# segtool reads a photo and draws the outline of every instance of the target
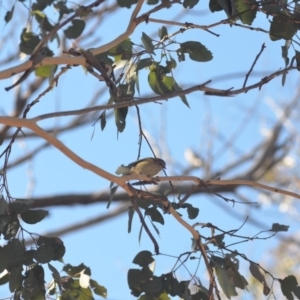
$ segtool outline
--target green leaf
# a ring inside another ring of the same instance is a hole
[[[300,72],[300,52],[296,50],[295,50],[296,64],[298,72],[299,70]]]
[[[172,272],[168,273],[163,275],[162,276],[164,280],[164,287],[167,293],[171,295],[170,296],[174,297],[175,296],[179,296],[183,291],[182,287],[179,282],[174,276]]]
[[[296,291],[299,289],[297,280],[295,276],[294,275],[290,275],[281,280],[279,280],[279,281],[281,285],[281,289],[284,296],[289,300],[293,300],[294,298],[292,292]]]
[[[82,33],[85,27],[85,23],[83,20],[79,19],[75,19],[73,20],[72,21],[72,25],[70,26],[65,30],[64,29],[64,33],[66,37],[66,38],[71,39],[75,39],[79,37]]]
[[[33,257],[34,259],[34,255],[36,250],[32,249],[30,250],[25,251],[23,257],[23,261],[22,263],[27,266],[34,264]]]
[[[27,30],[28,29],[24,28],[21,35],[21,41],[19,45],[20,51],[26,54],[30,55],[34,50],[39,43],[40,41],[40,37],[35,34],[31,32],[27,32]]]
[[[119,84],[118,87],[118,95],[120,99],[124,100],[125,99],[127,102],[127,100],[131,100],[131,99],[134,95],[134,87],[135,83],[134,80],[134,76],[132,76],[128,79],[128,83],[126,84]]]
[[[149,54],[154,54],[155,56],[154,50],[154,46],[152,42],[152,40],[148,35],[143,32],[142,31],[142,35],[141,39],[144,46],[146,50],[146,52],[151,53]]]
[[[258,281],[263,284],[263,292],[266,297],[270,292],[271,290],[268,286],[264,276],[260,271],[259,266],[254,263],[251,262],[249,268],[250,272],[254,278]]]
[[[146,209],[151,205],[153,204],[154,205],[156,204],[155,201],[151,201],[151,199],[147,199],[147,201],[146,201],[143,199],[136,199],[136,202],[138,206],[144,209]]]
[[[0,273],[2,273],[6,268],[7,260],[8,262],[9,253],[6,252],[4,247],[5,247],[7,246],[1,247],[0,245]]]
[[[68,279],[67,281],[63,282],[64,283],[63,286],[61,299],[86,300],[94,300],[92,292],[93,291],[89,288],[84,288],[80,287],[79,280],[75,279],[77,280]]]
[[[169,58],[171,59],[166,61],[166,66],[165,68],[167,73],[171,72],[171,70],[176,68],[177,66],[177,64],[175,60],[171,57]]]
[[[131,290],[132,295],[136,297],[140,296],[140,295],[142,292],[142,288],[143,284],[146,280],[147,279],[143,277],[143,274],[141,270],[137,269],[129,269],[128,272],[127,277],[128,285]]]
[[[257,9],[256,5],[256,0],[246,0],[248,1],[240,0],[236,0],[235,3],[236,8],[238,12],[239,13],[240,13],[239,17],[243,24],[251,25],[256,16]]]
[[[65,253],[65,248],[64,244],[60,238],[56,237],[46,237],[40,236],[37,242],[37,244],[39,247],[44,246],[49,246],[53,247],[53,252],[54,252],[53,256],[53,260],[60,260],[63,256]],[[47,249],[46,249],[49,253],[51,251]],[[39,254],[40,256],[40,253]]]
[[[95,58],[100,62],[102,62],[111,66],[112,66],[114,62],[110,57],[109,59],[108,52],[107,50],[106,52],[105,52],[95,55]]]
[[[146,58],[144,59],[140,59],[136,64],[136,70],[135,70],[136,72],[150,66],[152,63],[152,59],[150,58]]]
[[[151,224],[155,231],[158,236],[160,235],[159,229],[158,229],[154,223],[155,222],[151,222]]]
[[[30,209],[33,203],[33,201],[32,200],[22,199],[18,199],[13,202],[9,204],[9,208],[11,212],[18,214],[21,214],[26,211]]]
[[[210,0],[209,5],[209,7],[211,12],[222,11],[223,9],[221,5],[220,5],[218,0]]]
[[[15,237],[18,232],[20,227],[20,223],[18,219],[15,217],[13,218],[11,218],[9,222],[3,227],[3,231],[2,232],[4,236],[4,239],[7,240],[12,239],[10,238]]]
[[[22,288],[20,287],[19,289],[15,290],[13,297],[14,300],[21,300],[22,292]],[[19,0],[21,2],[26,0]]]
[[[285,45],[281,47],[282,49],[282,57],[284,60],[286,68],[289,63],[288,51],[289,47],[287,44],[287,43],[289,44],[288,40],[287,42],[286,40],[286,45]],[[297,51],[296,49],[296,53],[297,55]]]
[[[106,111],[103,111],[100,116],[100,126],[102,131],[103,131],[106,125]]]
[[[158,4],[159,1],[157,0],[146,0],[146,3],[149,5],[154,5]]]
[[[188,203],[186,203],[181,207],[186,208],[187,208],[188,217],[191,219],[195,219],[198,215],[199,213],[199,209],[194,207],[190,204]]]
[[[9,281],[9,288],[11,292],[13,292],[17,289],[21,287],[22,287],[22,282],[23,278],[22,273],[22,265],[18,265],[18,266],[11,267],[9,271],[10,272]]]
[[[162,26],[159,30],[158,35],[161,40],[165,37],[169,36],[168,35],[167,28],[164,26]]]
[[[34,254],[34,258],[37,262],[42,263],[48,263],[52,260],[54,260],[54,246],[52,245],[41,245],[36,251]]]
[[[0,215],[8,213],[9,209],[8,210],[8,205],[3,196],[1,194],[0,199]]]
[[[5,268],[9,271],[11,267],[19,265],[21,265],[23,260],[24,248],[20,241],[18,239],[12,238],[3,248],[3,250],[1,254],[1,260],[5,257]],[[0,261],[0,267],[2,264]]]
[[[24,287],[22,291],[22,297],[25,299],[30,299],[35,300],[44,299],[45,297],[44,275],[44,270],[42,266],[40,265],[35,265],[34,267],[30,269],[26,272],[24,282],[23,280],[23,285]]]
[[[107,208],[109,208],[115,194],[119,186],[117,185],[113,186],[110,188],[110,193],[109,200],[107,206]]]
[[[150,279],[152,280],[147,280],[143,286],[143,291],[146,293],[156,294],[160,292],[162,288],[162,285],[163,283],[161,278],[156,276],[154,276]]]
[[[133,260],[133,263],[138,265],[142,267],[147,266],[153,262],[154,260],[150,251],[145,250],[138,253]]]
[[[153,206],[151,207],[146,209],[145,211],[145,215],[149,215],[151,219],[153,222],[157,222],[163,225],[164,225],[164,219],[162,215],[158,210],[157,207]]]
[[[6,12],[6,14],[4,18],[5,22],[8,23],[12,18],[14,11],[15,5],[13,5],[11,10]]]
[[[187,280],[185,281],[181,281],[179,284],[181,291],[180,295],[179,295],[181,299],[190,300],[191,298],[190,289],[188,287],[190,283],[191,282]]]
[[[64,14],[68,14],[74,11],[74,9],[71,9],[67,7],[64,1],[58,1],[58,2],[53,4],[54,8],[59,11],[59,20],[61,20],[64,15]]]
[[[272,226],[271,231],[278,232],[284,231],[288,231],[289,227],[288,225],[285,225],[277,223],[273,223]]]
[[[293,291],[294,295],[299,299],[300,299],[300,286],[297,286]]]
[[[107,296],[107,289],[103,286],[99,285],[96,281],[91,279],[90,281],[90,285],[92,289],[92,290],[95,294],[100,296],[104,298],[108,297]]]
[[[141,225],[138,238],[138,242],[141,243],[142,234],[143,230],[143,225]]]
[[[117,0],[118,5],[121,7],[125,7],[130,8],[131,6],[132,5],[137,3],[139,1],[137,0]]]
[[[199,42],[191,41],[189,41],[187,42],[179,44],[182,46],[177,51],[178,54],[188,53],[190,58],[191,59],[195,61],[202,62],[204,62],[212,60],[213,57],[211,52],[203,45]]]
[[[221,266],[223,267],[225,263],[225,259],[222,257],[217,256],[213,255],[212,254],[210,261],[210,267],[214,268],[216,266]]]
[[[184,0],[183,3],[183,7],[186,8],[193,8],[197,3],[198,5],[199,0]]]
[[[289,63],[288,50],[290,45],[290,41],[285,41],[285,45],[281,47],[282,49],[282,57],[284,60],[286,68],[287,67]],[[282,76],[282,86],[284,86],[286,80],[287,74],[288,73],[283,73]],[[297,59],[296,60],[297,62]]]
[[[189,108],[190,108],[189,104],[185,95],[181,95],[179,96],[182,102]],[[177,91],[182,91],[182,88],[178,86],[177,82],[175,82],[174,86],[174,90]]]
[[[117,127],[118,131],[119,132],[123,132],[126,126],[126,118],[128,111],[128,107],[121,107],[123,108],[118,108],[114,110],[115,119],[115,123]]]
[[[1,214],[0,217],[0,232],[3,232],[4,229],[9,222],[10,222],[11,218],[10,214]]]
[[[32,11],[32,15],[33,13],[35,17],[40,26],[41,29],[45,31],[51,31],[54,27],[49,21],[46,15],[40,11]]]
[[[63,271],[67,273],[70,276],[74,277],[78,277],[80,276],[80,272],[83,271],[83,270],[88,268],[87,266],[82,263],[81,264],[77,266],[73,266],[69,264],[67,264],[63,267]]]
[[[35,224],[41,221],[48,215],[48,211],[44,210],[28,210],[21,214],[22,221],[23,220],[25,223],[30,224]]]
[[[36,0],[35,4],[34,2],[31,8],[32,11],[36,10],[40,10],[41,11],[45,9],[46,7],[51,5],[54,1],[55,0]]]
[[[280,13],[280,12],[282,9],[282,3],[280,2],[271,1],[267,0],[262,0],[261,3],[263,11],[264,11],[268,14],[272,15]]]
[[[133,206],[129,206],[128,211],[128,233],[132,232],[131,231],[132,226],[132,222],[135,210],[134,210]]]
[[[271,23],[269,35],[271,40],[275,41],[280,39],[291,40],[297,31],[297,26],[294,22],[294,21],[288,19],[288,16],[282,14],[278,16],[274,16],[272,21]]]
[[[217,274],[218,281],[224,293],[227,297],[229,300],[232,296],[236,296],[238,295],[235,289],[235,287],[232,283],[230,279],[231,278],[226,270],[219,266],[215,266],[216,276]]]
[[[55,281],[58,286],[60,291],[62,290],[61,279],[61,277],[57,269],[49,263],[48,262],[48,267],[49,269],[52,273],[52,275]]]
[[[235,17],[233,20],[231,17],[237,14],[238,13],[235,6],[235,1],[237,0],[217,0],[218,3],[222,8],[226,14],[228,18],[231,18],[230,20],[231,22],[235,22],[238,18],[239,17]]]
[[[9,282],[9,273],[4,274],[6,275],[2,274],[2,276],[0,278],[0,285],[3,285]]]

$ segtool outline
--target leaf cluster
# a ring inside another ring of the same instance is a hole
[[[56,268],[49,263],[52,261],[61,261],[66,251],[63,241],[57,237],[53,237],[39,236],[37,240],[33,240],[35,244],[35,248],[26,249],[23,243],[16,237],[19,232],[24,230],[21,225],[19,219],[25,223],[31,225],[42,221],[49,213],[44,210],[35,210],[31,208],[33,202],[28,200],[17,200],[8,204],[1,196],[0,201],[0,233],[7,242],[4,246],[0,246],[0,273],[2,273],[0,280],[0,286],[8,283],[10,291],[14,294],[14,299],[35,300],[45,299],[46,295],[55,295],[60,299],[78,299],[78,297],[87,300],[93,300],[93,294],[99,295],[106,298],[107,294],[106,289],[90,277],[91,273],[90,269],[83,264],[78,266],[74,266],[67,264],[63,267],[63,271],[69,275],[61,277]],[[52,272],[53,278],[47,291],[45,285],[44,264],[48,264],[48,268]]]

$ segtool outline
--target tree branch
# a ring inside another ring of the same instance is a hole
[[[135,21],[144,1],[142,0],[138,0],[138,1],[132,14],[126,31],[110,42],[106,44],[96,48],[90,50],[93,55],[96,55],[104,52],[112,48],[117,45],[132,34],[138,24]],[[83,56],[73,57],[64,56],[60,57],[47,57],[43,59],[40,63],[35,66],[37,67],[43,65],[57,65],[62,64],[77,65],[81,65],[85,66],[86,62],[85,58]],[[8,78],[14,75],[30,69],[32,65],[32,61],[28,60],[20,65],[0,71],[0,79]],[[51,31],[47,36],[49,40],[53,34],[63,26],[72,20],[77,14],[76,12],[73,16],[68,19],[68,22],[63,22],[63,25],[58,25],[54,28],[53,32]],[[42,44],[46,44],[44,40],[41,40]],[[100,4],[99,0],[94,2]],[[89,8],[92,4],[88,6]]]

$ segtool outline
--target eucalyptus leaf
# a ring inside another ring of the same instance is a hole
[[[158,210],[157,207],[153,206],[151,207],[150,207],[145,210],[145,214],[150,216],[150,217],[153,222],[157,222],[163,225],[164,225],[164,219],[162,215]]]
[[[71,27],[70,25],[65,31],[64,29],[64,33],[66,37],[66,38],[71,39],[75,39],[79,37],[82,33],[85,28],[85,21],[84,21],[80,19],[75,19],[71,21],[72,23]]]
[[[128,233],[132,232],[131,231],[132,226],[132,222],[135,210],[134,210],[133,206],[129,206],[128,211]]]
[[[166,27],[164,26],[162,26],[159,30],[158,34],[160,39],[162,40],[164,38],[168,36],[168,32]]]
[[[107,289],[103,286],[99,284],[95,280],[91,279],[90,282],[90,286],[95,294],[100,296],[104,298],[108,297],[107,296]]]
[[[48,215],[48,211],[38,209],[40,210],[28,210],[21,214],[21,217],[24,222],[28,224],[35,224],[41,221]]]
[[[106,112],[105,110],[101,113],[100,118],[100,126],[102,131],[103,131],[106,125]]]
[[[199,0],[184,0],[183,2],[183,6],[184,8],[188,8],[192,9],[194,6],[198,4]]]
[[[146,250],[142,251],[140,251],[135,257],[133,260],[133,263],[138,265],[142,267],[147,266],[153,262],[154,260],[150,251]]]
[[[293,20],[289,20],[286,15],[281,14],[277,16],[274,16],[272,21],[271,24],[269,33],[271,40],[275,41],[280,39],[291,40],[297,31],[298,30],[297,26]]]
[[[145,48],[148,53],[153,54],[155,55],[154,50],[154,46],[152,42],[152,40],[148,35],[143,32],[142,35],[141,39],[143,44]]]
[[[202,62],[206,62],[212,60],[213,57],[211,52],[202,44],[199,42],[193,41],[190,41],[179,44],[182,46],[176,51],[180,54],[179,55],[183,53],[188,53],[190,58],[191,59],[195,61]]]
[[[246,0],[248,1],[240,0],[235,0],[235,6],[239,14],[239,17],[243,24],[251,25],[254,20],[256,16],[257,10],[258,6],[257,8],[256,0]]]
[[[7,23],[11,20],[14,12],[15,5],[13,5],[11,10],[6,12],[6,14],[4,18],[4,21]]]
[[[130,8],[132,5],[137,3],[139,1],[137,0],[117,0],[117,4],[121,7],[123,7]]]

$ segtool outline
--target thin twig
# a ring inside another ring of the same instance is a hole
[[[136,104],[135,108],[136,106],[138,120],[139,132],[138,149],[137,161],[138,160],[139,160],[141,152],[142,141],[142,137],[144,133],[143,133],[141,121],[140,112],[139,108]],[[147,139],[146,141],[148,142]]]
[[[267,83],[276,77],[288,72],[290,70],[297,69],[291,65],[288,68],[281,70],[275,72],[270,75],[263,78],[258,82],[247,87],[238,89],[233,89],[223,90],[212,88],[205,86],[212,81],[210,80],[202,84],[191,87],[186,89],[161,96],[148,97],[140,98],[135,97],[133,100],[114,104],[101,105],[77,110],[64,111],[60,112],[50,113],[38,116],[32,119],[33,121],[37,121],[55,117],[65,116],[76,115],[84,114],[89,112],[113,109],[124,107],[130,107],[135,105],[139,105],[153,102],[162,101],[166,101],[175,97],[189,94],[198,91],[203,91],[206,95],[223,96],[231,96],[240,94],[258,88],[260,89],[263,85]]]
[[[293,197],[299,199],[300,199],[300,195],[296,193],[285,190],[279,188],[273,187],[253,181],[247,180],[212,180],[204,181],[197,177],[193,176],[171,176],[167,177],[157,177],[156,179],[160,181],[191,181],[199,184],[203,184],[203,183],[208,186],[214,185],[221,186],[226,186],[230,185],[237,186],[251,186],[259,189],[266,190],[284,195]]]
[[[158,244],[156,240],[149,229],[139,208],[135,200],[135,198],[134,196],[130,198],[132,205],[137,213],[138,213],[139,217],[143,227],[147,233],[152,242],[154,246],[155,253],[158,254],[159,254],[159,248]]]
[[[246,74],[245,79],[243,86],[243,88],[245,88],[247,81],[252,71],[260,56],[266,47],[264,42],[261,47],[261,49],[259,53],[257,54],[255,59],[248,73]]]

